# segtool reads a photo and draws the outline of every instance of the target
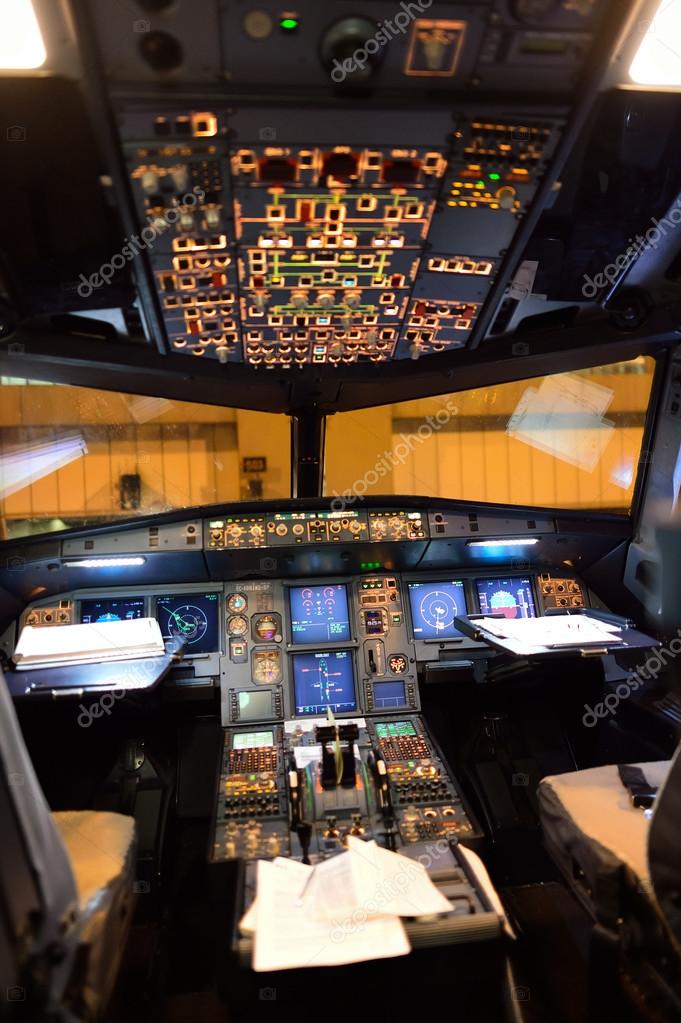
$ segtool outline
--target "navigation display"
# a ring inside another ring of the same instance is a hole
[[[291,637],[294,644],[314,644],[321,645],[330,642],[346,642],[351,638],[348,605],[347,588],[345,584],[329,584],[318,586],[290,587],[289,594],[291,621]]]
[[[536,617],[536,611],[530,578],[512,577],[489,579],[481,579],[476,581],[480,605],[480,611],[484,614],[502,614],[509,619],[532,618]]]
[[[293,665],[295,712],[299,715],[323,715],[329,707],[334,713],[352,712],[357,710],[356,702],[352,656],[351,651],[336,651],[301,653],[293,656]]]
[[[156,615],[164,638],[186,637],[188,642],[185,651],[185,656],[194,654],[218,651],[220,647],[218,632],[219,610],[220,602],[218,593],[190,593],[161,596],[157,598]]]
[[[87,624],[91,623],[138,619],[144,617],[145,611],[145,603],[144,598],[119,597],[121,598],[82,600],[80,604],[80,621]]]
[[[457,580],[425,583],[410,582],[408,586],[411,610],[414,638],[423,640],[432,639],[444,639],[460,636],[460,632],[454,625],[454,616],[466,614],[467,609],[463,581]]]

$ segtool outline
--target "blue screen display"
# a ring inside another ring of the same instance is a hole
[[[463,581],[440,581],[427,583],[408,583],[414,639],[445,639],[462,635],[454,625],[454,616],[467,613]]]
[[[334,651],[301,653],[293,656],[294,691],[296,715],[323,715],[329,707],[335,713],[352,712],[356,710],[356,702],[352,656],[351,651]]]
[[[219,624],[220,599],[218,593],[190,593],[186,594],[162,596],[157,598],[156,615],[164,638],[180,637],[187,640],[184,656],[220,650],[220,642],[218,634]]]
[[[289,592],[292,642],[296,644],[313,644],[320,645],[332,642],[346,642],[351,638],[348,607],[347,589],[345,584],[328,584],[319,586],[291,587]]]
[[[80,606],[80,617],[81,623],[91,623],[138,619],[144,617],[145,607],[144,598],[123,598],[98,599],[82,600]]]
[[[481,579],[476,581],[480,605],[480,611],[484,614],[502,614],[509,619],[532,618],[536,617],[536,611],[530,579],[518,577],[505,577],[507,578]]]
[[[376,710],[386,710],[403,707],[406,703],[404,682],[396,681],[390,681],[388,682],[376,682],[373,686],[373,690],[374,706]]]

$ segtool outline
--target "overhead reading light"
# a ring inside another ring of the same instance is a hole
[[[681,0],[661,0],[655,16],[651,22],[630,68],[630,78],[638,84],[662,87],[681,87]]]
[[[21,70],[40,68],[44,63],[47,56],[40,29],[31,0],[0,0],[0,70]]]
[[[515,547],[536,545],[539,541],[539,538],[516,538],[514,539],[506,538],[504,539],[467,541],[467,546],[471,547],[482,548]]]
[[[140,566],[145,564],[146,559],[141,556],[136,557],[121,557],[99,558],[93,558],[76,561],[69,561],[65,563],[65,567],[99,568],[114,567],[127,567]]]

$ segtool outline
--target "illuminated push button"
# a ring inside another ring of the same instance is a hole
[[[141,178],[141,185],[143,190],[148,193],[153,193],[157,191],[158,187],[158,175],[152,171],[145,171]]]
[[[509,210],[513,209],[517,193],[513,187],[509,186],[504,186],[497,191],[496,196],[502,209]]]

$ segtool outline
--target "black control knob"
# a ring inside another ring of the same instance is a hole
[[[328,71],[333,82],[337,85],[361,85],[368,81],[379,67],[382,60],[385,43],[380,42],[379,27],[374,21],[363,16],[348,16],[341,19],[330,26],[322,37],[320,45],[320,55],[322,63]]]

